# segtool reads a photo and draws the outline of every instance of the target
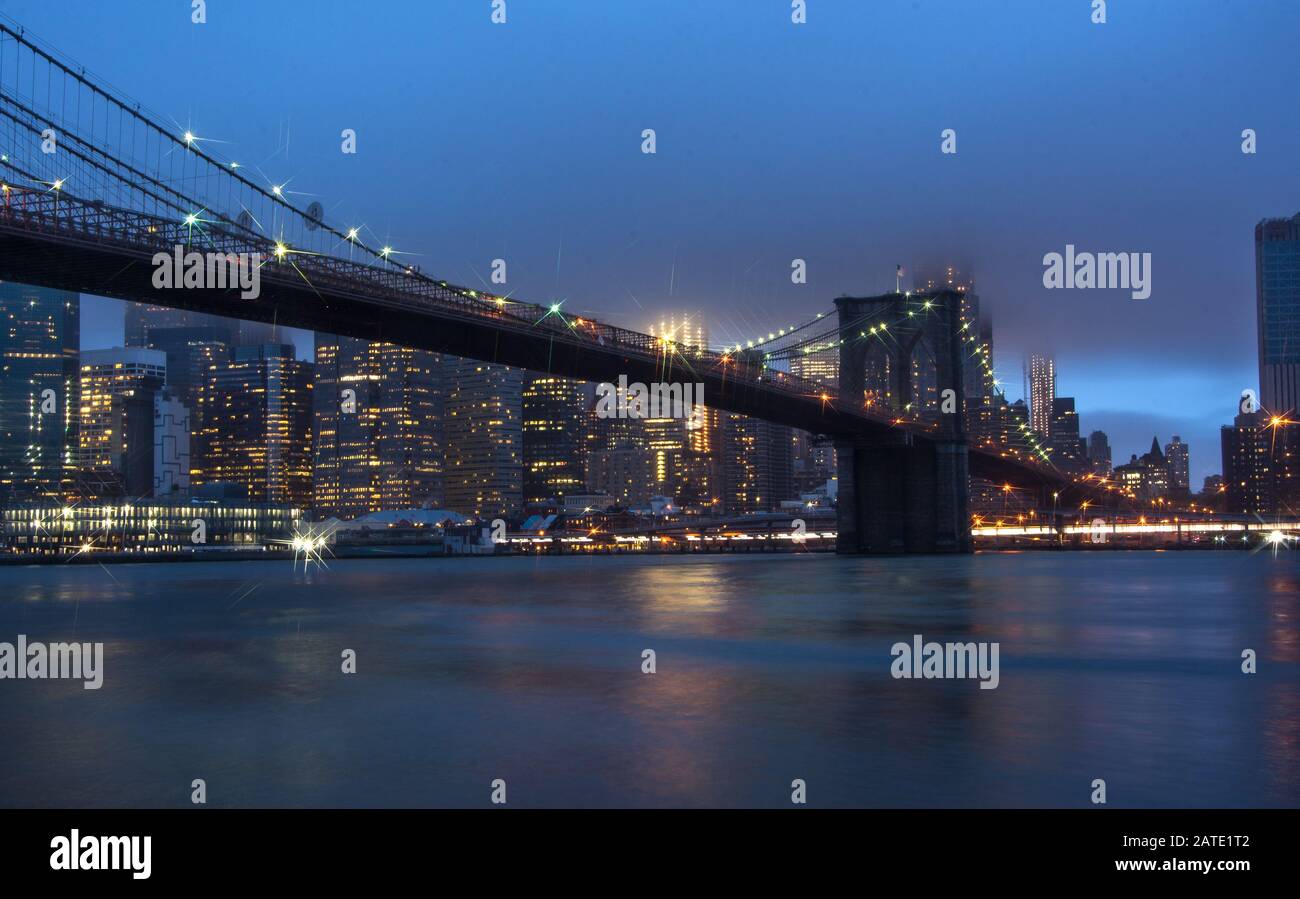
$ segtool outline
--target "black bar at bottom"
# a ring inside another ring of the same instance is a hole
[[[1100,878],[1178,884],[1198,881],[1228,886],[1249,874],[1294,875],[1294,835],[1300,816],[1296,810],[1217,810],[923,811],[915,810],[740,812],[567,812],[554,821],[547,813],[499,808],[476,811],[284,810],[0,811],[0,876],[7,885],[35,879],[47,884],[205,886],[376,883],[395,878],[427,878],[430,885],[477,871],[485,885],[545,874],[531,884],[535,888],[556,877],[574,886],[613,870],[633,892],[651,868],[656,881],[703,866],[738,881],[850,875],[863,884],[876,877],[907,876],[924,885],[996,877],[985,883],[1069,883]],[[144,841],[105,841],[100,837],[149,837],[146,878]],[[74,830],[80,849],[75,864],[70,857]],[[84,869],[96,861],[109,869]]]

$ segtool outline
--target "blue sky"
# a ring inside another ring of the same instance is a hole
[[[952,260],[973,271],[980,296],[995,314],[995,360],[1014,398],[1024,354],[1040,349],[1057,355],[1060,394],[1077,396],[1083,430],[1108,430],[1119,460],[1177,432],[1191,444],[1194,483],[1219,467],[1217,431],[1256,376],[1252,226],[1261,218],[1300,212],[1300,120],[1296,113],[1300,6],[1281,0],[1228,4],[1206,0],[1110,0],[1106,25],[1090,23],[1090,0],[808,0],[808,24],[791,25],[788,0],[507,0],[508,24],[492,25],[490,0],[353,1],[208,0],[206,25],[191,24],[188,1],[7,0],[5,13],[146,106],[215,141],[212,147],[323,203],[334,222],[365,225],[438,277],[477,285],[497,256],[507,259],[513,292],[644,329],[665,310],[703,310],[715,341],[740,340],[806,319],[841,294],[891,290],[895,269]],[[1042,256],[1071,243],[1083,250],[1151,252],[1153,296],[1136,302],[1124,291],[1043,289]],[[121,340],[118,304],[86,302],[86,346]],[[791,259],[808,260],[808,284],[790,284]],[[1244,127],[1258,131],[1259,153],[1239,152]],[[339,152],[344,127],[358,131],[357,155]],[[957,131],[957,154],[940,154],[940,131]],[[657,154],[639,152],[644,128],[657,130]]]

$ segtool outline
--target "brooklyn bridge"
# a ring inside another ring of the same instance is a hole
[[[16,30],[0,22],[0,279],[393,343],[591,381],[687,382],[703,384],[709,407],[789,425],[833,440],[838,452],[837,548],[844,553],[963,552],[971,550],[970,482],[973,477],[1026,492],[1044,507],[1076,507],[1095,491],[1060,472],[1027,432],[1014,446],[975,446],[968,439],[964,373],[970,356],[991,379],[989,360],[965,316],[961,293],[947,290],[835,298],[832,312],[739,346],[712,348],[682,345],[565,311],[563,303],[537,303],[448,283],[401,261],[393,247],[371,245],[358,228],[328,221],[318,204],[299,209],[282,185],[257,183],[237,161],[220,158],[190,132],[180,132]],[[155,257],[172,257],[178,250],[258,261],[259,290],[254,298],[238,284],[172,289],[155,287]],[[790,372],[790,360],[810,351],[838,356],[838,384],[801,379]],[[867,369],[886,371],[887,391],[867,391]]]

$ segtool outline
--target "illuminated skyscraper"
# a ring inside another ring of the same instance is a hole
[[[1051,424],[1053,405],[1056,394],[1056,375],[1054,361],[1051,357],[1040,354],[1033,354],[1030,359],[1028,369],[1029,424],[1031,429],[1044,438],[1051,436]]]
[[[313,490],[316,516],[349,519],[381,510],[443,505],[442,362],[440,355],[383,343],[317,333],[315,337],[314,452]]]
[[[0,504],[62,497],[71,485],[68,479],[75,465],[77,412],[76,405],[80,334],[79,329],[80,298],[78,294],[0,281]]]
[[[726,514],[740,514],[778,510],[781,502],[794,497],[793,478],[793,442],[791,428],[760,419],[727,413],[723,417],[721,457],[723,506]]]
[[[1300,406],[1300,213],[1289,219],[1270,219],[1260,222],[1255,229],[1258,343],[1261,401],[1264,409],[1290,417]]]
[[[644,478],[644,485],[623,492],[636,494],[642,502],[650,495],[667,495],[676,499],[678,506],[688,512],[711,513],[722,508],[722,462],[720,453],[724,415],[708,405],[708,397],[696,397],[690,423],[677,420],[646,421],[639,438],[642,451],[647,455],[639,467],[620,466],[619,471],[629,479]],[[671,341],[675,350],[687,364],[709,346],[709,331],[703,312],[674,314],[649,327],[648,332]],[[677,368],[679,380],[696,381],[687,367]],[[838,350],[831,357],[837,372]]]
[[[837,390],[839,381],[839,346],[828,341],[826,345],[810,345],[790,358],[790,375]]]
[[[193,486],[233,482],[247,489],[249,500],[305,508],[311,505],[313,377],[311,363],[295,359],[292,344],[269,344],[261,346],[237,348],[229,361],[212,365],[201,397],[204,455],[191,470]]]
[[[677,492],[678,505],[687,511],[708,514],[721,511],[723,504],[720,450],[722,443],[722,426],[724,413],[704,405],[698,405],[694,409],[686,431],[686,450],[682,471],[682,480]]]
[[[1188,445],[1182,442],[1180,436],[1174,435],[1170,443],[1165,446],[1164,451],[1169,467],[1169,484],[1170,492],[1185,496],[1190,492],[1189,453]]]
[[[588,390],[583,382],[547,374],[529,373],[526,378],[522,393],[523,501],[527,503],[563,502],[565,496],[584,493],[586,489],[585,466],[587,423],[589,412]]]
[[[147,333],[147,343],[134,344],[161,351],[166,354],[167,387],[190,412],[195,430],[199,430],[201,422],[197,416],[200,396],[210,368],[214,364],[228,361],[232,346],[229,328],[209,325],[198,325],[190,327],[170,327],[150,328]]]
[[[649,325],[646,333],[672,343],[685,356],[689,357],[708,348],[709,333],[707,324],[702,313],[676,313],[660,319],[658,323]]]
[[[89,499],[152,496],[154,491],[155,405],[162,393],[166,377],[166,353],[142,348],[115,348],[82,352],[80,362],[80,372],[77,470],[80,496]]]
[[[1296,427],[1274,424],[1270,413],[1262,411],[1237,414],[1232,426],[1222,427],[1221,436],[1225,512],[1231,514],[1293,516],[1300,505],[1300,431]]]
[[[644,448],[649,458],[647,486],[652,496],[664,496],[676,499],[686,483],[689,448],[689,435],[688,420],[681,418],[654,418],[644,420]]]
[[[444,357],[446,457],[445,482],[445,505],[452,510],[481,519],[517,517],[523,509],[522,404],[523,371],[506,366],[455,357]]]

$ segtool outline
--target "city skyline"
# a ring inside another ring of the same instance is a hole
[[[792,44],[776,15],[770,25],[726,11],[690,17],[689,37],[668,51],[609,52],[628,31],[663,36],[677,27],[631,8],[534,16],[521,9],[498,32],[475,10],[396,7],[409,39],[376,22],[338,22],[332,9],[294,23],[300,37],[287,48],[272,35],[239,27],[255,9],[235,1],[210,20],[205,42],[150,11],[85,8],[68,18],[28,1],[10,10],[38,34],[58,34],[61,49],[112,74],[114,83],[289,186],[303,202],[317,198],[331,215],[366,224],[425,269],[470,285],[486,281],[493,258],[509,260],[509,288],[522,296],[566,299],[567,307],[638,325],[668,305],[704,309],[719,343],[788,323],[789,309],[826,306],[837,293],[867,294],[892,288],[896,263],[910,269],[932,264],[931,255],[968,264],[1000,327],[995,366],[1011,384],[1031,349],[1053,354],[1061,371],[1059,393],[1075,397],[1083,429],[1104,429],[1121,455],[1178,432],[1191,445],[1193,482],[1213,471],[1218,427],[1230,422],[1240,390],[1256,386],[1252,228],[1262,219],[1296,213],[1300,178],[1289,166],[1300,132],[1282,111],[1287,69],[1281,8],[1258,7],[1248,16],[1227,16],[1210,2],[1185,7],[1175,42],[1162,9],[1124,6],[1099,28],[1061,4],[947,4],[938,18],[901,5],[869,10],[818,4]],[[1066,246],[1153,252],[1155,292],[1146,301],[1119,291],[1047,292],[1041,287],[1042,255]],[[290,102],[317,59],[342,58],[369,75],[335,84],[328,106]],[[458,35],[446,72],[434,78],[412,54],[367,49],[449,30]],[[927,40],[961,49],[977,68],[959,78],[911,62],[908,39],[925,25]],[[561,47],[582,71],[599,68],[621,77],[536,85],[530,71],[553,68],[541,48]],[[520,136],[546,134],[545,141],[449,141],[441,125],[448,121],[472,132],[506,120]],[[154,83],[148,67],[221,70],[224,87]],[[86,347],[110,346],[112,323],[87,296]],[[1186,47],[1256,47],[1209,73]],[[728,50],[692,57],[691,68],[709,88],[696,100],[678,65],[697,41]],[[130,34],[146,24],[165,38],[147,65],[130,52]],[[438,118],[402,118],[400,93],[432,97]],[[1120,142],[1103,142],[1096,124],[1120,117],[1143,123]],[[459,75],[484,53],[496,59],[494,79]],[[637,150],[642,128],[657,127],[660,151],[647,161]],[[413,168],[402,161],[413,145],[430,148],[436,165]],[[771,60],[801,69],[800,85],[787,85],[765,65]],[[1026,60],[1049,73],[1039,84],[1014,80]],[[791,285],[788,265],[796,257],[808,261],[808,284]],[[343,127],[357,129],[358,154],[337,152]],[[1244,127],[1259,133],[1258,155],[1239,152]],[[939,154],[940,131],[957,131],[957,154]],[[221,107],[226,91],[248,98],[237,114]],[[887,121],[890,141],[859,140]],[[637,87],[624,97],[614,85],[634,76]]]
[[[935,434],[945,434],[951,423],[960,419],[945,419],[945,411],[940,409],[941,381],[952,376],[941,373],[957,363],[966,372],[967,379],[974,375],[976,379],[995,377],[995,367],[990,364],[996,358],[993,348],[996,345],[1004,356],[1011,349],[1002,338],[1005,333],[1023,332],[1025,324],[1034,324],[1035,315],[1032,307],[1016,307],[1011,315],[1000,315],[998,298],[981,295],[983,282],[977,279],[978,273],[987,269],[983,256],[971,260],[969,251],[959,249],[955,252],[946,246],[950,241],[941,235],[921,247],[907,250],[907,255],[946,258],[946,263],[916,263],[910,260],[906,268],[901,264],[895,266],[895,290],[901,290],[909,277],[914,291],[946,286],[951,297],[960,307],[960,315],[967,327],[977,325],[978,337],[975,332],[965,333],[965,327],[952,331],[952,338],[941,336],[946,329],[957,329],[956,308],[951,314],[939,310],[948,308],[948,299],[940,299],[940,295],[934,295],[938,304],[933,311],[930,303],[908,312],[899,304],[904,299],[890,300],[888,294],[864,298],[859,292],[857,300],[840,297],[834,302],[842,324],[845,322],[842,303],[848,302],[856,310],[868,310],[868,314],[878,314],[869,310],[886,310],[886,314],[902,314],[905,310],[908,317],[917,314],[934,321],[921,325],[921,318],[914,323],[906,319],[896,323],[912,328],[913,323],[930,335],[926,337],[927,352],[945,354],[955,351],[940,346],[956,346],[945,341],[960,341],[961,346],[955,363],[942,363],[932,355],[931,361],[914,356],[904,363],[905,357],[891,349],[886,354],[876,353],[873,358],[853,356],[860,360],[848,364],[866,364],[865,398],[867,414],[884,414],[887,406],[893,406],[912,421],[912,426],[933,429]],[[1065,396],[1066,391],[1057,389],[1055,351],[1049,347],[1060,344],[1062,328],[1039,333],[1035,338],[1036,347],[1026,360],[1027,423],[1016,424],[1023,401],[1009,405],[1001,398],[994,398],[978,385],[968,385],[966,396],[977,412],[979,427],[972,427],[971,435],[979,453],[999,453],[1005,457],[1009,447],[1012,456],[1024,451],[1031,462],[1037,457],[1048,458],[1048,452],[1055,452],[1065,474],[1076,475],[1084,454],[1088,452],[1087,443],[1080,436],[1085,425],[1105,431],[1107,410],[1091,408],[1076,395]],[[107,342],[115,349],[100,351],[116,353],[118,344],[139,346],[147,343],[165,351],[178,376],[168,385],[193,409],[197,457],[203,458],[204,449],[222,446],[222,441],[229,436],[218,429],[216,433],[204,422],[207,412],[200,397],[193,396],[197,370],[198,380],[203,380],[203,359],[211,360],[211,354],[200,357],[191,352],[197,341],[213,345],[221,344],[218,336],[196,333],[202,326],[219,324],[215,319],[194,312],[174,312],[159,308],[148,308],[132,306],[122,309],[120,301],[117,305],[122,313],[120,342],[117,338],[117,325],[113,311],[108,313],[93,297],[79,297],[92,311],[79,328],[81,338],[75,346],[82,346],[96,339],[86,340],[87,333],[110,338]],[[1269,380],[1261,391],[1267,404],[1273,397],[1289,397],[1294,393],[1292,369],[1285,369],[1288,387],[1280,392],[1273,376],[1264,377],[1266,368],[1269,372],[1282,371],[1275,363],[1279,361],[1292,366],[1290,346],[1294,343],[1292,309],[1294,305],[1294,219],[1265,220],[1263,225],[1255,226],[1260,381]],[[347,245],[349,254],[359,249],[363,254],[375,254],[375,258],[383,260],[383,266],[394,266],[406,275],[417,275],[416,281],[446,287],[446,283],[433,280],[416,262],[399,258],[413,253],[392,247],[385,239],[382,252],[365,244],[379,235],[372,227],[348,228],[346,235],[338,229],[337,214],[333,209],[327,210],[320,202],[312,203],[307,213],[288,204],[302,203],[307,196],[317,195],[289,188],[293,178],[277,182],[268,179],[268,187],[258,187],[258,178],[268,178],[258,163],[250,167],[257,169],[257,175],[239,173],[229,180],[240,182],[238,190],[252,192],[251,197],[260,195],[271,203],[272,214],[278,217],[277,203],[293,219],[292,227],[303,229],[295,231],[293,239],[283,233],[264,252],[274,257],[274,261],[292,261],[291,255],[308,251],[308,232],[323,231],[320,237],[327,239],[314,254],[328,257]],[[1079,248],[1069,238],[1064,246],[1064,269],[1068,269],[1068,277],[1061,277],[1061,255],[1052,250],[1042,257],[1045,268],[1039,281],[1044,289],[1058,288],[1102,288],[1112,290],[1097,296],[1113,298],[1114,289],[1131,291],[1131,299],[1144,302],[1153,296],[1153,251],[1094,252]],[[267,440],[264,462],[254,459],[238,463],[240,469],[251,473],[242,479],[251,495],[259,495],[263,491],[259,484],[255,483],[255,472],[262,471],[271,481],[283,477],[275,473],[277,465],[288,464],[294,475],[303,479],[301,486],[289,490],[280,485],[266,488],[272,493],[299,496],[298,504],[309,504],[315,498],[309,493],[310,477],[298,473],[313,465],[310,429],[300,438],[283,435],[283,420],[275,418],[267,406]],[[216,159],[209,155],[215,148],[204,151],[208,142],[229,142],[219,138],[196,135],[197,125],[187,125],[181,134],[174,134],[169,126],[149,123],[160,142],[159,166],[166,166],[168,180],[178,177],[173,153],[179,147],[180,177],[190,177],[185,175],[186,162],[205,168],[201,179],[209,179],[215,176],[218,184],[236,169],[250,169],[249,163],[237,163],[222,155]],[[286,359],[301,364],[304,360],[295,358],[315,354],[302,350],[303,339],[311,332],[287,329],[277,330],[274,325],[228,323],[224,326],[229,331],[228,341],[236,341],[244,347],[232,347],[234,357],[239,357],[249,345],[269,349],[277,341],[281,345],[268,355],[259,355],[259,358]],[[54,177],[58,174],[50,166],[67,166],[63,156],[21,161],[15,156],[4,157],[16,180],[15,188],[24,206],[40,193],[23,183],[52,184],[56,193],[64,188],[67,179]],[[1212,447],[1212,441],[1195,434],[1197,427],[1195,424],[1191,428],[1173,424],[1174,433],[1196,435],[1184,443],[1177,437],[1179,470],[1191,469],[1177,479],[1185,496],[1188,482],[1208,479],[1204,476],[1214,473],[1213,453],[1200,448]],[[1141,442],[1145,442],[1145,433],[1152,433],[1151,451],[1140,456],[1147,468],[1154,466],[1161,470],[1143,473],[1143,490],[1149,493],[1154,484],[1162,496],[1171,481],[1169,471],[1163,471],[1167,463],[1160,449],[1161,425],[1168,417],[1146,410],[1140,424]],[[678,309],[659,307],[660,328],[665,327],[665,315],[670,320],[680,314],[692,315],[697,333],[723,332],[725,338],[717,343],[731,345],[730,328],[725,323],[719,327],[718,315],[749,314],[752,312],[745,304],[732,304],[720,310],[716,304],[706,303],[690,313],[677,306]],[[751,347],[757,342],[765,347],[757,356],[745,350],[744,365],[760,365],[765,372],[769,368],[768,359],[774,359],[775,382],[785,375],[779,374],[794,361],[794,347],[774,354],[765,351],[780,348],[766,343],[777,336],[771,330],[765,338],[760,327],[750,339],[735,339],[734,349],[738,355],[743,347]],[[448,468],[461,464],[463,471],[470,472],[471,483],[497,482],[484,493],[480,487],[470,489],[474,500],[466,500],[469,505],[475,506],[476,515],[485,496],[504,490],[502,497],[515,495],[516,473],[500,471],[495,466],[478,473],[474,466],[464,467],[464,461],[445,463]],[[520,369],[544,369],[551,372],[549,355],[545,363],[538,357],[516,356],[504,361],[497,354],[499,349],[488,352],[482,347],[469,348],[469,358],[490,360],[494,368],[510,361]],[[680,452],[675,448],[680,440],[667,434],[650,436],[651,443],[660,442],[656,466],[663,493],[668,493],[668,483],[674,480],[665,473],[676,463],[669,463],[669,454]],[[574,298],[549,295],[555,301],[536,307],[541,317],[536,324],[558,313],[557,322],[567,322],[566,314],[582,325],[582,307],[570,304]],[[493,285],[502,285],[500,290],[486,289],[481,296],[504,293],[511,299],[515,296],[515,289],[506,290],[509,286],[506,270],[512,263],[502,256],[491,260],[490,277]],[[516,448],[507,454],[512,466],[517,462],[520,441],[492,431],[499,423],[488,420],[485,446],[503,446],[511,442]],[[283,312],[286,325],[302,328],[322,327],[322,318],[305,317],[299,312],[275,306],[275,322]],[[835,434],[835,426],[821,416],[799,419],[795,427],[822,434]],[[78,131],[86,127],[92,135],[96,132],[93,104],[89,119],[81,125],[81,106],[77,104],[68,134],[69,139],[79,140]],[[808,286],[808,261],[802,258],[792,259],[790,282],[794,287]],[[1110,442],[1120,460],[1125,442],[1131,446],[1133,434],[1109,427]],[[639,152],[643,157],[656,157],[656,130],[643,130]],[[957,156],[957,137],[952,129],[943,129],[940,156]],[[188,229],[188,240],[194,238],[196,226],[201,237],[205,230],[203,215],[192,213],[182,216]],[[344,128],[340,156],[356,155],[356,129]],[[741,413],[766,418],[766,407],[723,405],[730,415]],[[1253,128],[1242,132],[1241,155],[1256,155],[1256,138]],[[423,463],[415,463],[415,469],[409,459],[397,458],[385,464],[392,470],[414,473]],[[607,327],[610,320],[625,320],[626,315],[617,311],[602,313],[600,318],[587,319],[592,326]],[[143,294],[124,289],[106,278],[105,289],[117,297],[134,299]],[[151,328],[146,338],[142,323],[146,313],[168,323],[156,333]],[[310,361],[297,367],[303,372],[303,393],[308,395],[315,367]],[[269,397],[280,387],[279,373],[266,373],[266,390]],[[191,473],[196,487],[213,476],[196,464]],[[472,287],[452,287],[461,297],[480,303],[479,295]],[[1156,350],[1147,352],[1135,364],[1163,361]],[[509,417],[520,414],[513,401],[497,404]],[[722,371],[729,364],[727,356],[716,353],[711,363]],[[423,344],[417,340],[413,346],[423,346],[426,351],[436,347],[440,352],[450,348],[440,343],[428,343],[428,337]],[[1130,324],[1141,317],[1134,306],[1125,306],[1124,314]],[[764,438],[763,443],[788,448],[790,441],[783,438]],[[448,440],[443,451],[455,455],[461,451],[455,439]],[[1028,441],[1024,447],[1016,449],[1008,442],[1008,434]],[[222,315],[241,316],[244,308],[221,307]],[[344,334],[352,333],[353,338],[365,338],[350,329],[356,326],[345,322],[339,324]],[[130,136],[120,128],[115,139],[119,141],[135,141],[134,129]],[[238,226],[253,229],[255,218],[242,215]],[[867,342],[889,342],[883,335],[873,340],[863,329],[859,339]],[[915,341],[920,333],[910,329],[899,335],[905,341]],[[186,208],[203,206],[195,197],[182,196]],[[300,453],[305,461],[285,462],[287,452]],[[569,374],[582,374],[590,370],[586,364],[570,368]],[[768,495],[762,505],[789,498],[785,495]],[[432,469],[416,477],[424,484],[436,473]],[[791,324],[789,328],[776,327],[780,335],[794,334],[797,329]],[[995,343],[990,320],[999,320],[998,339]],[[23,43],[22,34],[5,27],[16,43]],[[1234,401],[1254,389],[1253,385],[1233,394]],[[503,500],[502,510],[519,505],[515,499]],[[1176,367],[1165,367],[1172,377],[1185,377]],[[340,377],[372,378],[374,375],[339,373]],[[500,305],[507,302],[528,305],[522,299],[494,300]],[[420,486],[415,493],[426,497],[437,495]],[[676,261],[674,261],[671,289],[677,290]],[[800,387],[803,402],[817,397]],[[35,274],[36,283],[49,283],[42,272]],[[343,242],[333,248],[327,242],[337,236]],[[46,157],[56,152],[42,144],[41,150]],[[1169,331],[1175,318],[1165,319],[1164,331]],[[65,115],[67,108],[65,98],[61,113],[51,109],[51,114]],[[231,398],[218,396],[216,399],[223,404],[234,402]],[[405,418],[421,419],[426,413],[408,414]],[[157,294],[157,301],[170,304],[170,298]],[[560,256],[556,268],[556,285],[559,288]],[[1111,335],[1111,344],[1122,342],[1122,336]],[[90,183],[86,175],[82,173],[76,183]],[[362,442],[353,437],[345,438],[359,448]],[[1259,235],[1263,227],[1267,240],[1261,246]],[[46,101],[55,102],[55,94],[47,91]],[[187,359],[183,366],[176,366],[177,356]],[[316,430],[322,434],[334,429],[322,430],[318,417]],[[334,451],[340,465],[346,455]],[[21,59],[14,76],[21,79]],[[448,388],[453,392],[459,389],[459,384],[451,383]],[[43,55],[39,50],[33,49],[33,60]],[[1001,484],[1004,472],[992,475]],[[836,443],[841,455],[848,445]],[[860,351],[841,346],[841,353]],[[147,191],[146,203],[157,202]],[[1215,422],[1221,430],[1225,426],[1221,417]],[[103,424],[89,423],[91,429],[104,427]],[[56,180],[41,181],[41,173]],[[111,95],[103,95],[108,102],[117,102]],[[402,446],[400,453],[409,454],[412,450]],[[367,459],[367,466],[377,466],[375,460]],[[160,233],[157,227],[151,227],[147,233]],[[222,201],[215,198],[214,213]],[[965,480],[959,474],[953,478],[957,482]],[[123,152],[130,155],[134,150],[125,147]],[[634,343],[642,338],[629,334]],[[814,339],[824,342],[826,333]],[[794,389],[794,382],[781,389]],[[281,150],[287,150],[287,141],[281,144]],[[1138,454],[1132,453],[1130,458],[1136,462]],[[72,159],[84,158],[75,152]],[[1059,418],[1060,434],[1055,434]],[[172,148],[161,153],[163,145]],[[634,294],[628,294],[641,307]],[[71,345],[64,352],[75,352]],[[760,375],[759,380],[768,380],[766,375]],[[448,419],[457,419],[455,414],[449,414]],[[587,335],[595,340],[597,332]],[[198,392],[201,394],[210,392],[205,388]],[[715,490],[714,501],[717,502],[719,495]],[[168,206],[168,216],[175,212]],[[828,313],[818,313],[818,320]],[[889,331],[890,338],[899,332]],[[121,433],[112,439],[125,438]],[[257,199],[251,200],[255,205],[262,201]],[[135,419],[141,419],[142,413],[137,413]],[[324,326],[333,330],[329,321]],[[136,189],[128,185],[128,193]],[[144,428],[143,421],[138,421],[139,427]],[[71,69],[64,69],[64,73],[71,74]],[[11,278],[17,269],[10,269]],[[121,106],[123,113],[130,107]],[[639,313],[644,321],[644,309]],[[830,398],[823,394],[822,402]],[[140,120],[139,113],[131,113]],[[816,348],[808,345],[808,352]],[[1071,391],[1074,395],[1085,391]],[[284,141],[286,134],[278,135]],[[513,392],[507,389],[505,397]],[[897,426],[900,422],[893,422],[891,426]],[[348,453],[355,453],[356,449],[350,449]],[[1076,262],[1081,266],[1076,272]],[[26,280],[16,275],[16,280]]]
[[[1300,804],[1300,121],[1294,101],[1300,0],[870,0],[396,0],[363,8],[335,0],[178,0],[174,3],[9,0],[0,20],[0,682],[14,730],[0,755],[0,807],[14,807],[13,868],[179,883],[196,872],[311,879],[313,846],[345,860],[325,877],[427,868],[407,816],[376,817],[359,839],[336,816],[359,808],[857,808],[892,835],[902,811],[929,830],[885,842],[882,871],[913,874],[936,855],[1031,876],[1153,870],[1240,872],[1277,867],[1271,810]],[[1052,809],[1060,827],[1020,816],[973,841],[950,817],[964,809]],[[258,828],[272,808],[294,817],[292,853]],[[1130,812],[1168,807],[1168,826]]]

